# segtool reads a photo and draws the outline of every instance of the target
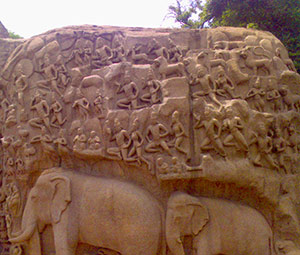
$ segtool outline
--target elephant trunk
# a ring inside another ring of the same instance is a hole
[[[22,219],[22,224],[21,231],[16,233],[11,233],[12,237],[9,241],[13,243],[17,243],[26,241],[30,239],[34,232],[37,227],[37,221],[34,213],[33,213],[31,205],[32,203],[29,198],[29,201],[27,201],[24,211]]]

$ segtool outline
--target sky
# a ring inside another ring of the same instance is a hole
[[[166,18],[168,11],[168,6],[175,3],[175,0],[1,0],[0,20],[7,29],[25,38],[40,34],[49,30],[70,25],[81,25],[85,24],[98,25],[126,26],[141,27],[151,27],[155,28],[162,27],[178,27],[173,18]]]

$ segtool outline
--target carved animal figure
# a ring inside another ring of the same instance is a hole
[[[239,48],[243,48],[245,46],[245,42],[241,41],[218,41],[214,43],[214,49],[233,50],[231,49]]]
[[[281,240],[283,241],[278,241],[276,242],[276,246],[277,246],[279,251],[283,254],[288,255],[299,255],[300,253],[300,249],[290,240]]]
[[[300,95],[296,95],[291,92],[288,87],[289,86],[284,85],[278,90],[280,94],[282,97],[284,103],[287,107],[287,110],[293,110],[300,111]]]
[[[99,88],[103,83],[104,82],[102,78],[98,75],[92,75],[84,77],[82,81],[81,82],[80,86],[83,88],[86,88],[94,86],[94,87]]]
[[[158,71],[162,77],[162,79],[166,79],[167,75],[177,74],[178,76],[182,76],[185,74],[184,71],[184,65],[183,63],[169,64],[166,58],[162,56],[160,56],[154,60],[154,64],[158,67]]]
[[[29,193],[25,207],[22,220],[22,228],[21,233],[16,237],[9,240],[14,243],[24,242],[31,239],[37,228],[41,233],[47,224],[52,225],[53,230],[56,255],[74,255],[78,242],[110,249],[118,252],[123,255],[141,254],[152,255],[159,254],[162,240],[163,214],[158,202],[148,193],[135,185],[115,180],[104,178],[88,176],[58,168],[54,168],[45,170]],[[35,251],[29,254],[41,254],[40,251]]]
[[[260,255],[273,254],[273,239],[271,229],[264,217],[256,210],[247,206],[224,200],[190,196],[190,195],[180,192],[175,192],[170,197],[167,204],[166,225],[166,239],[169,248],[174,255],[185,255],[184,249],[183,236],[193,236],[193,246],[194,254],[201,255],[214,255],[218,254],[227,255],[237,254],[250,255]]]
[[[242,50],[241,49],[240,55],[245,61],[246,66],[253,70],[255,76],[257,73],[258,68],[264,68],[267,70],[268,74],[271,74],[271,68],[272,60],[268,59],[255,59],[253,53],[252,54],[249,47],[247,47]]]

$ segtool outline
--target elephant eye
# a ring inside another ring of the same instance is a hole
[[[36,194],[32,194],[31,197],[32,200],[36,200],[37,196]]]

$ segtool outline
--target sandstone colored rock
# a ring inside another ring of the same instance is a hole
[[[299,173],[300,77],[281,42],[270,33],[251,29],[223,27],[199,30],[125,28],[121,27],[75,26],[53,30],[26,40],[5,42],[0,50],[4,60],[1,64],[0,94],[1,148],[2,174],[1,178],[0,223],[1,254],[68,254],[171,254],[175,255],[204,254],[296,254],[300,248],[299,201],[300,196]]]

